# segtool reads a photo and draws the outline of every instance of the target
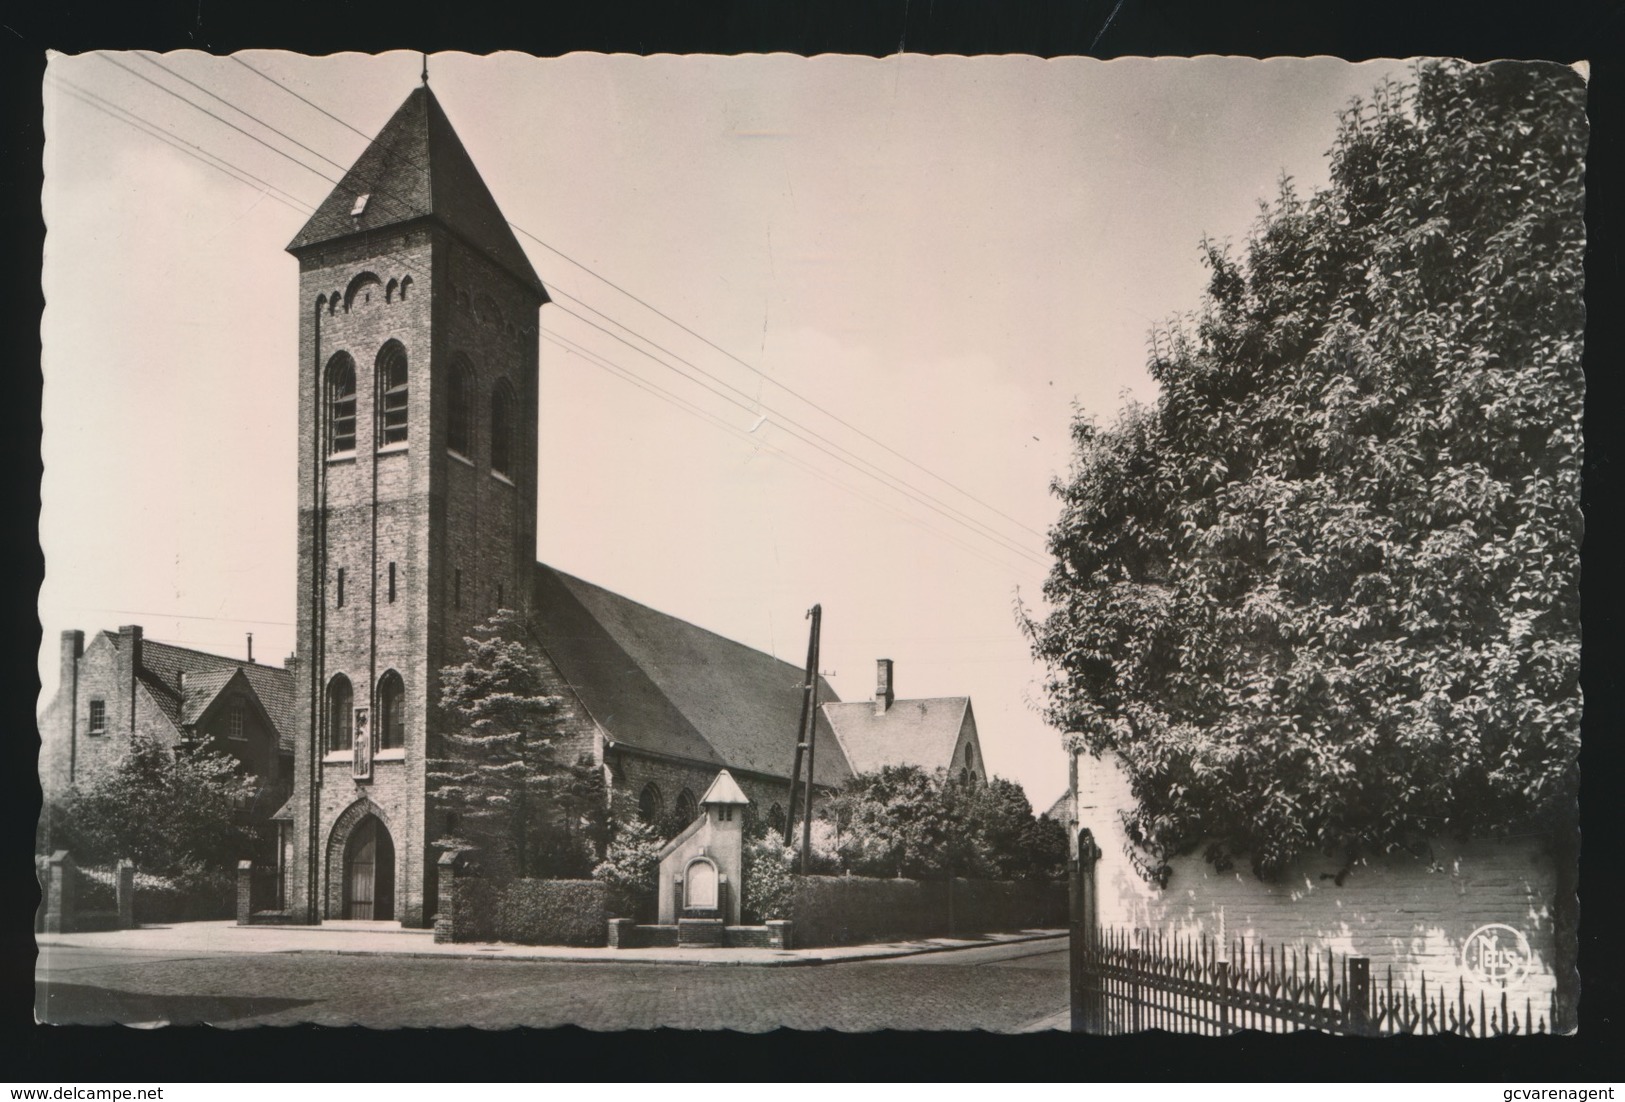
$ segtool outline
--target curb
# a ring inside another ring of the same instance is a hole
[[[285,947],[260,950],[266,955],[298,955],[388,957],[421,960],[471,960],[517,963],[644,965],[691,967],[751,967],[764,968],[839,965],[892,959],[1065,938],[1066,932],[1046,932],[952,945],[926,945],[831,957],[815,956],[795,956],[754,960],[727,957],[701,958],[650,958],[630,949],[624,955],[587,957],[468,949],[461,951],[428,951],[420,949],[313,947]],[[213,950],[191,946],[177,946],[174,950],[205,954],[213,953],[242,954],[245,950]],[[37,947],[84,948],[71,942],[39,939],[36,935]],[[115,951],[153,951],[133,948],[108,946],[100,948]]]
[[[558,956],[542,954],[508,954],[503,952],[394,950],[382,949],[298,948],[278,950],[282,953],[347,956],[384,956],[419,959],[466,960],[579,964],[632,964],[695,967],[799,967],[837,965],[1027,943],[1066,938],[1066,933],[1044,933],[955,945],[931,945],[836,957],[801,956],[752,960],[725,957],[708,959],[684,958],[652,958],[638,955],[634,949],[625,955],[598,957]]]

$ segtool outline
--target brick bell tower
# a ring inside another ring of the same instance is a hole
[[[538,309],[549,297],[434,95],[426,84],[416,87],[287,248],[299,261],[300,344],[297,667],[299,721],[284,884],[291,920],[395,919],[410,927],[431,925],[436,906],[436,856],[428,844],[443,830],[428,808],[425,773],[440,732],[437,669],[462,655],[462,636],[501,606],[528,612],[536,533]]]

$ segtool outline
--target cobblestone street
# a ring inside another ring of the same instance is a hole
[[[759,1031],[774,1028],[864,1030],[881,1028],[1015,1031],[1034,1028],[1067,1006],[1066,941],[1047,940],[867,962],[795,967],[649,965],[350,956],[306,952],[196,956],[58,948],[36,981],[36,1015],[53,1023],[209,1023],[226,1027],[309,1022],[325,1025],[403,1026],[548,1027],[570,1024],[597,1030],[675,1028]]]

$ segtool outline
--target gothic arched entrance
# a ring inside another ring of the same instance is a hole
[[[394,875],[395,859],[393,842],[388,830],[376,816],[368,815],[355,826],[346,842],[343,866],[343,917],[347,919],[387,920],[394,918]]]

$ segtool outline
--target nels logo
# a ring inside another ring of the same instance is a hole
[[[1481,983],[1491,984],[1503,988],[1516,982],[1529,972],[1532,961],[1532,953],[1527,940],[1522,932],[1510,926],[1496,923],[1482,926],[1469,935],[1462,948],[1462,968],[1468,977]]]

